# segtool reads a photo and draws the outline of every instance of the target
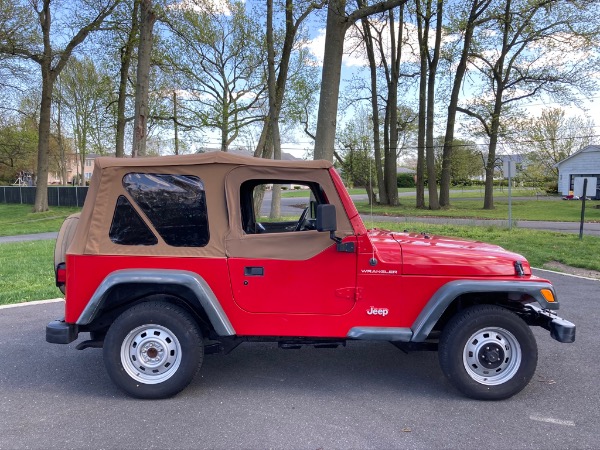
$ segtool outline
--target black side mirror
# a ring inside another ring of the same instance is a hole
[[[336,210],[335,205],[329,204],[318,204],[316,211],[316,229],[320,232],[335,232],[337,228],[336,215]]]

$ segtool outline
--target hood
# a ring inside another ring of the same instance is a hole
[[[377,230],[373,243],[378,250],[382,245],[385,254],[390,252],[390,242],[391,238],[401,247],[402,271],[403,275],[452,276],[471,277],[494,276],[516,276],[515,262],[520,261],[523,268],[524,275],[531,275],[531,269],[529,264],[523,256],[505,250],[499,246],[476,241],[472,241],[425,234],[405,233],[386,233],[386,239],[382,239],[384,234]]]

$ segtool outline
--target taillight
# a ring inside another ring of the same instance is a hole
[[[58,264],[56,268],[56,285],[57,287],[61,287],[65,285],[66,283],[66,265],[63,261],[63,263]]]

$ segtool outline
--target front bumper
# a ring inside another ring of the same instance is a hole
[[[532,312],[527,319],[528,324],[540,326],[550,331],[551,337],[556,340],[562,343],[572,343],[575,341],[576,327],[573,323],[560,317],[553,312],[542,308],[533,303],[526,305]]]
[[[46,340],[48,343],[63,344],[68,344],[77,339],[79,331],[77,324],[66,323],[63,318],[58,320],[55,320],[49,323],[46,328]]]

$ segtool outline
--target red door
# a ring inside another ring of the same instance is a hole
[[[234,298],[237,305],[248,312],[259,313],[342,315],[349,312],[355,303],[357,253],[338,252],[335,245],[325,234],[313,230],[299,233],[286,233],[250,236],[255,247],[257,240],[264,240],[264,246],[260,246],[260,254],[255,257],[232,257],[228,259],[229,269]],[[344,240],[355,240],[353,236]]]

